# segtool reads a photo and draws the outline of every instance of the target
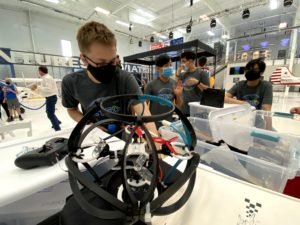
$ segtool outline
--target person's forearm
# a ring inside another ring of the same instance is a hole
[[[176,97],[175,102],[176,106],[180,108],[181,107],[183,103],[183,99],[182,95],[176,95]]]
[[[242,101],[229,97],[225,97],[225,98],[224,102],[230,104],[246,104],[244,103],[246,102]]]
[[[82,119],[83,115],[82,112],[79,111],[78,108],[68,108],[67,111],[69,115],[74,121],[78,122]]]
[[[203,91],[209,88],[209,86],[202,83],[201,82],[198,86],[198,89],[199,87],[201,91]]]
[[[146,123],[145,125],[146,127],[153,136],[158,136],[158,132],[156,126],[154,122],[150,123]],[[143,105],[141,104],[137,104],[133,106],[134,112],[138,115],[142,115],[143,109]],[[151,114],[148,106],[145,102],[144,105],[144,111],[143,116],[151,116]]]

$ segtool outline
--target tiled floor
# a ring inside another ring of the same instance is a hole
[[[36,137],[39,136],[47,136],[51,137],[56,132],[51,128],[51,124],[47,117],[45,111],[45,107],[38,110],[27,110],[23,115],[25,121],[31,120],[32,124],[32,136]],[[300,106],[300,93],[296,92],[292,92],[286,97],[284,97],[284,92],[275,92],[274,97],[272,111],[281,112],[289,112],[290,108],[296,106]],[[56,114],[62,122],[61,126],[62,130],[73,128],[76,124],[69,116],[66,111],[66,109],[62,106],[60,100],[57,104]],[[0,140],[0,149],[1,147],[1,143],[9,141],[13,141],[17,139],[24,138],[27,136],[27,130],[14,130],[15,137],[13,137],[7,133],[4,135],[4,139]],[[29,106],[33,108],[37,108],[43,104],[43,101],[33,101],[29,102],[23,102],[23,104]],[[2,112],[2,117],[5,122],[6,116],[4,112]],[[19,123],[18,118],[12,123]],[[299,131],[300,129],[300,121],[299,123]]]

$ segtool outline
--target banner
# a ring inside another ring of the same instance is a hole
[[[84,68],[84,66],[80,59],[80,57],[72,56],[74,57],[67,57],[55,55],[52,55],[41,53],[26,52],[22,51],[12,50],[8,48],[0,48],[0,64],[9,65],[13,64],[22,65],[32,65],[34,66],[39,65],[63,67],[74,68]]]
[[[142,81],[143,80],[150,81],[152,77],[150,72],[150,67],[146,65],[135,64],[129,63],[124,63],[123,66],[123,70],[124,70],[134,75],[139,85],[141,85]]]
[[[173,39],[171,40],[170,43],[171,46],[174,45],[182,44],[184,42],[183,37],[179,37],[181,38]]]
[[[165,47],[164,43],[154,43],[156,44],[151,44],[150,46],[150,50],[153,50]]]

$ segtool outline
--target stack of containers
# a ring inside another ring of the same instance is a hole
[[[208,165],[216,170],[236,178],[279,192],[283,192],[288,179],[292,179],[296,176],[300,166],[300,138],[292,135],[256,128],[258,114],[249,105],[237,106],[223,109],[211,110],[208,114],[208,119],[199,118],[195,117],[195,113],[199,113],[203,109],[197,110],[190,105],[191,109],[191,117],[189,119],[194,128],[198,141],[197,146],[195,150],[201,155],[201,163]],[[174,129],[162,126],[161,130],[164,135],[168,135],[168,139],[175,136],[179,136]],[[226,144],[218,146],[222,142]],[[180,127],[177,122],[177,128]]]

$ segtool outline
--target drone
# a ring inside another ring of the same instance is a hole
[[[188,120],[174,104],[169,101],[159,97],[148,95],[124,95],[120,96],[114,96],[95,101],[92,106],[71,133],[68,144],[68,155],[66,159],[66,164],[68,168],[69,180],[73,195],[66,203],[61,213],[62,217],[62,224],[81,224],[136,225],[151,224],[151,217],[156,216],[169,215],[180,209],[188,200],[194,188],[196,173],[200,158],[194,151],[196,143],[196,137],[192,126]],[[177,141],[177,137],[166,140],[152,134],[147,128],[146,123],[164,120],[174,113],[178,115],[182,125],[180,133],[184,141]],[[164,114],[147,116],[142,114],[133,116],[130,108],[138,106],[144,107],[145,101],[155,101],[167,106],[169,110]],[[165,206],[167,201],[187,182],[187,185],[181,197],[172,204]],[[104,137],[97,134],[98,130],[109,127],[118,127]],[[174,158],[178,162],[171,166],[160,159],[162,155]],[[107,118],[91,123],[91,119],[98,113]],[[187,162],[183,172],[179,171],[176,167],[183,161]],[[120,143],[120,138],[125,142],[121,147],[113,148],[113,142]],[[93,143],[87,143],[89,139],[93,139]],[[117,107],[121,110],[110,110]],[[113,104],[119,106],[113,108]]]

